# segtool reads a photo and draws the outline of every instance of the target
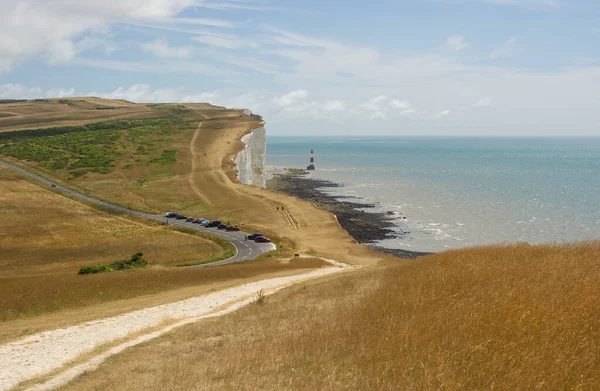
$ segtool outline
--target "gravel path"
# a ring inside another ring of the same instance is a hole
[[[81,355],[89,352],[101,345],[113,342],[148,328],[156,327],[166,320],[177,320],[177,323],[122,344],[98,355],[87,362],[65,370],[48,381],[31,388],[37,390],[55,388],[68,382],[85,371],[94,369],[107,357],[117,353],[126,348],[156,337],[176,327],[197,321],[205,317],[218,316],[236,309],[251,302],[259,290],[264,290],[268,295],[293,283],[334,273],[343,270],[343,264],[338,267],[325,268],[298,275],[276,278],[255,282],[193,298],[177,302],[144,309],[112,317],[65,328],[53,330],[29,336],[21,340],[0,346],[0,390],[7,390],[22,382],[50,372],[67,364]]]

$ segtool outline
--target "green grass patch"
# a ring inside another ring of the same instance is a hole
[[[143,268],[147,267],[149,264],[143,257],[143,253],[140,252],[135,254],[131,257],[129,259],[125,259],[108,264],[95,265],[91,266],[86,266],[81,268],[78,273],[80,275],[90,274],[94,274],[104,272],[120,271],[127,270]]]
[[[59,102],[57,103],[61,104],[65,104],[72,107],[75,106],[75,102],[71,100],[63,99],[61,99],[57,101]]]
[[[175,150],[164,150],[161,155],[154,159],[150,160],[150,163],[157,164],[166,165],[175,163],[177,160],[177,151]]]
[[[165,144],[174,139],[178,135],[190,129],[196,121],[172,115],[166,117],[135,120],[115,120],[78,126],[8,132],[0,133],[0,154],[21,160],[38,163],[44,168],[57,171],[66,170],[71,179],[80,177],[89,172],[109,174],[125,154],[127,149],[135,151],[136,161],[167,166],[177,161],[177,154],[175,149],[166,149],[156,158],[156,152],[161,150]],[[153,143],[157,139],[161,140],[160,146]]]

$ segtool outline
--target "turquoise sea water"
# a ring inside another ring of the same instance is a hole
[[[397,212],[399,228],[412,232],[405,238],[381,242],[387,247],[429,251],[493,243],[526,241],[532,243],[600,239],[600,138],[341,138],[268,137],[267,162],[268,166],[304,168],[308,163],[310,148],[314,149],[317,170],[312,175],[345,184],[343,188],[334,190],[333,194],[358,196],[377,204],[379,210]]]

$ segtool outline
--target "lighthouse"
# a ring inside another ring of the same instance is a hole
[[[315,170],[314,159],[314,152],[312,148],[310,152],[310,157],[309,164],[306,169],[309,170]]]

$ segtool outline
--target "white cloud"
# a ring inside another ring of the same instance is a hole
[[[284,108],[293,106],[303,101],[307,98],[308,94],[306,90],[299,89],[301,90],[295,90],[281,96],[273,98],[273,103],[278,106]]]
[[[195,6],[198,7],[211,9],[223,11],[227,11],[235,9],[252,10],[258,11],[263,10],[270,10],[274,8],[268,7],[263,6],[255,5],[248,1],[240,0],[226,1],[228,0],[214,1],[214,2],[202,0],[198,0],[195,2]]]
[[[383,120],[387,119],[387,114],[383,112],[379,111],[371,114],[368,118],[371,120]]]
[[[403,110],[398,114],[402,117],[408,117],[412,116],[417,113],[415,109],[410,108],[408,109]]]
[[[391,99],[385,95],[381,95],[370,99],[362,104],[362,108],[368,112],[364,113],[359,110],[353,111],[360,117],[365,117],[371,119],[377,119],[384,120],[391,116],[397,115],[400,117],[408,117],[416,114],[416,110],[412,108],[410,103],[406,100]]]
[[[44,96],[40,88],[32,88],[24,86],[20,84],[8,83],[9,84],[0,85],[0,99],[31,99],[40,98]]]
[[[140,45],[141,49],[154,55],[160,58],[169,58],[184,59],[189,57],[191,52],[191,48],[187,47],[170,47],[168,41],[165,39],[158,39],[151,42],[145,43]]]
[[[206,103],[204,102],[213,103],[216,101],[219,96],[219,91],[214,91],[212,92],[204,92],[185,96],[179,101],[183,102],[194,103]]]
[[[432,117],[435,119],[440,119],[446,117],[451,114],[451,110],[447,110],[447,109],[439,112]]]
[[[150,85],[146,84],[136,84],[127,88],[119,87],[112,92],[106,93],[92,92],[90,95],[108,99],[124,99],[130,101],[141,103],[157,103],[178,102],[181,100],[180,96],[182,92],[182,89],[162,89],[152,90]]]
[[[194,73],[211,75],[232,76],[240,74],[234,71],[207,64],[179,60],[177,61],[166,61],[159,63],[154,63],[142,61],[133,61],[107,60],[83,58],[77,57],[72,62],[73,64],[97,68],[131,72],[166,73]]]
[[[343,101],[339,100],[331,100],[326,102],[323,106],[323,110],[328,112],[337,111],[344,111],[346,107],[345,103]]]
[[[256,45],[246,43],[245,40],[238,37],[231,37],[220,35],[213,34],[209,35],[205,34],[194,37],[193,40],[199,43],[204,44],[211,46],[219,47],[229,49],[239,49],[241,48],[254,46]]]
[[[276,34],[272,38],[274,41],[284,45],[291,46],[305,47],[328,48],[333,48],[340,47],[340,45],[332,41],[324,39],[310,37],[298,34],[281,29],[269,27],[265,28],[271,32]]]
[[[203,25],[207,26],[225,28],[235,28],[235,23],[228,21],[219,19],[199,18],[193,18],[175,17],[177,18],[172,18],[164,20],[164,22],[179,24]]]
[[[70,89],[58,88],[47,90],[45,94],[47,98],[60,98],[71,97],[75,96],[75,89],[76,88],[72,87]]]
[[[481,99],[473,106],[479,107],[483,107],[490,106],[492,103],[493,99],[490,97],[485,97]]]
[[[509,57],[514,54],[516,45],[518,41],[517,37],[512,37],[509,39],[500,46],[494,50],[489,54],[489,58],[493,60]]]
[[[446,40],[445,44],[446,48],[452,51],[457,52],[467,48],[469,45],[465,42],[465,38],[462,36],[451,36],[446,39]]]
[[[41,53],[45,53],[51,63],[58,64],[70,61],[77,53],[77,49],[73,41],[83,33],[101,29],[109,23],[128,20],[152,20],[171,17],[194,4],[195,0],[122,0],[114,1],[30,0],[28,1],[0,1],[0,71],[10,71],[15,65]]]
[[[378,112],[383,110],[384,108],[384,104],[388,99],[388,97],[384,95],[382,95],[372,98],[363,104],[363,107],[368,110]]]
[[[28,99],[51,98],[60,98],[74,96],[76,90],[72,87],[68,89],[62,88],[56,88],[45,91],[38,87],[28,87],[20,84],[12,83],[7,83],[9,84],[0,85],[0,99]]]
[[[410,104],[408,101],[404,100],[401,101],[396,99],[390,102],[390,106],[393,108],[398,109],[409,110],[410,108]]]

